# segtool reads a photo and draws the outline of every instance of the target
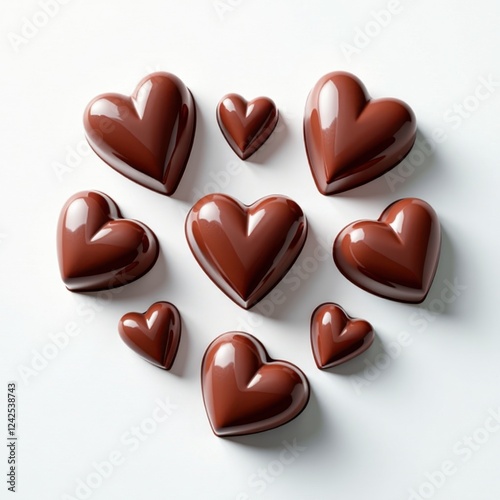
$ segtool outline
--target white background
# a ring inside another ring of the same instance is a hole
[[[500,408],[500,334],[498,326],[498,216],[500,208],[498,150],[499,83],[479,104],[473,97],[482,78],[500,82],[498,1],[402,0],[386,26],[368,24],[372,34],[358,52],[347,57],[342,50],[388,3],[384,0],[303,1],[223,0],[176,1],[70,0],[25,43],[18,39],[27,20],[44,21],[40,5],[34,0],[4,0],[0,6],[1,110],[0,260],[2,264],[0,357],[1,361],[0,437],[6,434],[6,382],[18,381],[18,499],[36,500],[84,498],[79,480],[101,485],[89,493],[92,500],[160,498],[408,500],[413,489],[421,498],[499,500],[500,433],[488,415]],[[294,288],[284,283],[277,285],[287,299],[268,317],[256,309],[246,313],[219,291],[196,264],[184,238],[184,216],[201,191],[227,192],[247,204],[274,192],[292,197],[303,207],[310,224],[309,238],[297,263],[315,267],[311,259],[323,239],[328,249],[343,226],[359,218],[376,218],[391,201],[408,196],[422,197],[436,209],[443,227],[442,257],[431,292],[421,308],[380,299],[359,289],[342,277],[329,255]],[[395,96],[409,103],[417,115],[420,139],[433,144],[434,150],[414,172],[403,170],[393,190],[385,177],[342,195],[326,198],[316,191],[308,166],[302,138],[303,109],[308,92],[323,73],[347,69],[361,78],[373,97]],[[88,101],[101,92],[131,93],[140,79],[156,69],[175,73],[191,90],[197,103],[198,121],[193,152],[178,191],[170,198],[154,193],[120,176],[84,147],[82,113]],[[244,328],[264,342],[272,357],[286,359],[302,368],[311,383],[312,397],[303,414],[285,426],[259,435],[224,439],[212,435],[201,398],[200,363],[206,346],[220,333]],[[69,293],[59,277],[54,233],[61,206],[74,192],[87,189],[103,190],[117,202],[125,216],[143,221],[155,231],[162,247],[158,263],[148,275],[111,295]],[[282,114],[280,125],[266,145],[234,175],[222,174],[237,159],[223,138],[215,120],[215,104],[227,92],[237,92],[250,99],[263,94],[274,99]],[[309,344],[309,321],[312,310],[325,300],[341,303],[351,315],[368,319],[376,328],[376,342],[365,354],[335,370],[321,371],[315,367]],[[173,371],[165,372],[143,361],[122,343],[115,328],[122,313],[144,310],[156,300],[171,300],[182,313],[184,333]],[[122,458],[107,479],[96,476],[94,465],[108,460],[111,453]],[[168,418],[151,431],[158,400],[177,406]],[[5,478],[8,448],[0,442],[0,498],[9,498]],[[465,287],[450,305],[440,301],[447,280]],[[51,339],[76,322],[78,333],[58,350]],[[285,440],[301,449],[291,463],[281,464]],[[135,425],[152,432],[137,447],[129,441]],[[60,173],[70,151],[78,147],[83,155]],[[464,103],[472,110],[459,119],[454,107]],[[435,145],[431,137],[440,128],[447,138]],[[433,474],[446,463],[451,475]],[[401,336],[408,340],[403,348],[395,344]]]

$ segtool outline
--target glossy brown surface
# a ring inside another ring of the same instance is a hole
[[[137,221],[122,219],[118,207],[110,197],[102,193],[94,191],[86,191],[75,194],[67,201],[61,212],[58,225],[57,240],[58,257],[61,276],[68,289],[72,291],[95,291],[118,287],[136,280],[148,272],[156,262],[159,252],[159,246],[155,235],[147,226]]]
[[[196,113],[195,104],[190,92],[180,79],[173,74],[158,72],[145,77],[138,85],[131,97],[118,94],[104,94],[97,97],[87,106],[84,116],[84,123],[87,140],[96,153],[113,168],[130,179],[150,189],[166,195],[174,193],[180,181],[188,161],[194,138],[196,122]]]
[[[326,195],[339,193],[369,182],[394,167],[408,154],[416,139],[416,120],[413,112],[409,106],[403,102],[395,99],[382,99],[372,100],[360,80],[352,74],[341,72],[333,72],[322,77],[310,92],[306,104],[304,120],[304,137],[307,155],[312,174],[319,191]]]
[[[270,99],[266,97],[260,97],[248,102],[242,96],[235,94],[228,94],[222,98],[217,107],[217,121],[222,132],[227,141],[236,154],[244,161],[253,154],[268,138],[276,126],[279,116],[275,103]]]
[[[186,238],[195,258],[206,273],[223,292],[241,307],[248,309],[257,303],[278,283],[291,267],[303,247],[307,233],[306,219],[300,207],[291,199],[277,195],[269,196],[247,206],[224,194],[210,194],[200,199],[193,207],[186,218]]]
[[[181,319],[178,311],[173,304],[166,302],[156,302],[144,313],[131,312],[124,315],[118,323],[118,330],[121,338],[130,348],[147,361],[167,371],[171,368],[178,350],[181,336]]]
[[[251,335],[240,332],[230,332],[220,336],[211,343],[204,356],[202,364],[202,389],[205,406],[211,426],[217,436],[229,436],[251,434],[275,428],[289,422],[303,411],[309,400],[309,385],[305,376],[295,365],[282,361],[273,361],[268,355],[263,345]]]
[[[372,326],[365,320],[351,318],[339,305],[332,303],[324,303],[316,308],[312,315],[310,328],[312,349],[316,365],[321,369],[331,368],[350,360],[365,351],[373,344],[374,334]]]
[[[440,253],[441,235],[440,225],[435,211],[424,201],[414,198],[407,198],[395,202],[385,209],[378,221],[357,221],[344,228],[339,234],[334,242],[333,253],[335,263],[344,276],[358,286],[378,296],[402,302],[419,303],[424,300],[431,286],[437,267]]]

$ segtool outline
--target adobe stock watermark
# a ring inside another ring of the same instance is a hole
[[[50,21],[58,15],[62,7],[70,3],[73,0],[39,0],[37,10],[28,16],[21,17],[21,25],[18,32],[11,31],[7,35],[10,45],[15,52],[18,52],[40,33],[40,31],[46,27]]]
[[[500,82],[494,76],[490,74],[487,78],[480,76],[477,78],[478,82],[473,92],[465,97],[461,102],[455,104],[443,113],[443,121],[448,124],[450,124],[451,130],[456,130],[481,107],[482,103],[490,99],[495,93],[500,86]]]
[[[361,395],[363,389],[370,386],[376,380],[381,376],[383,372],[389,368],[395,360],[401,356],[405,348],[413,344],[414,340],[413,336],[405,331],[401,331],[397,338],[384,345],[385,351],[377,354],[371,359],[364,358],[364,363],[365,367],[361,375],[352,375],[350,379],[352,385],[357,395]]]
[[[401,331],[396,339],[384,346],[386,352],[379,353],[374,356],[370,356],[370,350],[366,351],[368,356],[364,360],[365,367],[363,371],[360,375],[352,375],[350,379],[353,388],[357,395],[361,395],[363,389],[368,387],[382,375],[405,351],[414,341],[414,335],[406,331]],[[430,324],[436,320],[439,316],[445,312],[447,306],[454,303],[467,290],[467,286],[460,283],[456,276],[452,281],[444,279],[439,297],[434,299],[425,307],[419,307],[417,311],[411,314],[409,318],[409,324],[416,329],[416,333],[422,333],[428,329]]]
[[[92,154],[92,148],[88,141],[98,146],[105,142],[105,136],[113,133],[116,129],[116,123],[109,117],[103,115],[98,118],[98,124],[91,131],[87,132],[88,139],[81,139],[75,144],[67,145],[65,149],[64,158],[57,161],[52,162],[51,166],[54,173],[61,183],[67,174],[74,172],[82,163],[86,158]],[[130,108],[125,105],[118,105],[116,111],[121,120],[125,120],[129,116],[131,112]]]
[[[251,162],[254,161],[260,161],[261,157],[266,154],[268,150],[274,146],[286,129],[286,123],[290,123],[297,122],[297,117],[295,113],[287,108],[283,107],[279,109],[279,118],[277,123],[274,129],[271,134],[268,138],[247,161]]]
[[[59,331],[48,333],[48,339],[42,347],[31,350],[29,361],[23,364],[18,365],[17,371],[23,382],[27,385],[37,378],[61,353],[67,349],[73,339],[81,335],[83,331],[82,324],[87,325],[91,324],[97,316],[115,297],[123,291],[123,287],[119,287],[99,291],[93,296],[86,297],[86,299],[80,298],[75,309],[76,316],[82,321],[68,321]],[[126,280],[126,276],[122,279]]]
[[[244,331],[248,331],[254,328],[260,328],[264,322],[264,318],[272,316],[277,306],[283,305],[288,299],[291,293],[295,293],[302,285],[307,280],[319,270],[320,263],[331,258],[331,250],[332,244],[324,239],[318,239],[312,254],[301,258],[292,266],[290,270],[278,285],[264,298],[254,307],[254,311],[258,311],[261,314],[252,314],[246,310],[245,317],[237,317],[237,330]]]
[[[454,444],[452,448],[453,457],[460,457],[458,458],[450,458],[443,461],[435,470],[429,471],[424,474],[425,480],[416,487],[408,490],[409,495],[408,500],[427,500],[432,498],[444,487],[448,480],[459,472],[461,466],[470,461],[477,452],[496,434],[500,431],[500,406],[495,409],[491,407],[488,411],[488,415],[484,420],[482,424],[469,434],[465,435]]]
[[[241,175],[249,167],[244,162],[238,158],[227,162],[225,168],[217,171],[212,171],[208,174],[212,181],[206,182],[201,189],[196,188],[192,188],[190,201],[193,203],[204,196],[212,193],[219,192],[229,186],[233,179]],[[265,152],[267,148],[271,146],[285,130],[285,121],[293,119],[294,115],[286,109],[280,110],[280,118],[275,128],[270,136],[264,144],[256,151],[252,157],[258,158],[260,153]]]
[[[416,329],[417,333],[422,333],[428,329],[430,324],[434,322],[440,315],[444,313],[447,307],[455,302],[468,288],[468,286],[460,283],[459,279],[456,277],[451,281],[447,279],[443,280],[443,288],[441,289],[440,296],[429,302],[426,307],[420,306],[409,318],[409,324]]]
[[[86,139],[82,139],[75,144],[66,146],[64,156],[61,160],[52,162],[51,166],[54,173],[60,183],[62,183],[67,175],[74,172],[83,162],[85,158],[89,157],[92,153],[92,149]]]
[[[447,140],[448,136],[446,132],[443,128],[438,127],[434,130],[429,139],[423,139],[417,138],[413,147],[403,161],[384,175],[387,184],[391,192],[394,192],[399,184],[403,184],[406,180],[414,174],[416,170],[420,167],[435,153],[437,145],[441,144]]]
[[[193,188],[186,201],[188,205],[177,205],[177,209],[181,217],[185,218],[193,204],[200,199],[205,196],[212,193],[217,193],[228,187],[233,179],[234,178],[242,174],[245,168],[247,168],[242,160],[230,160],[226,165],[224,169],[209,172],[209,176],[211,180],[204,184],[201,189]]]
[[[443,121],[446,125],[443,127],[436,127],[431,134],[429,139],[417,139],[413,148],[404,160],[384,175],[384,177],[391,192],[394,192],[397,186],[404,183],[420,167],[435,153],[437,145],[444,143],[450,137],[445,127],[455,130],[459,129],[467,119],[471,118],[476,113],[483,103],[492,97],[500,86],[500,81],[490,74],[487,78],[480,76],[477,78],[478,82],[473,92],[460,101],[449,108],[443,114]]]
[[[226,15],[234,12],[245,0],[213,0],[213,7],[218,16],[221,21],[224,21]]]
[[[126,462],[128,457],[139,449],[141,445],[151,437],[165,421],[169,419],[178,408],[178,406],[170,402],[169,398],[163,399],[157,398],[152,412],[137,425],[132,426],[123,432],[119,437],[119,445],[108,454],[104,459],[92,462],[90,467],[91,471],[81,477],[74,478],[75,485],[72,494],[61,494],[61,500],[86,500],[92,497],[93,493],[102,486],[105,481],[110,478],[115,470]]]
[[[371,44],[373,40],[381,34],[383,30],[389,26],[395,17],[403,11],[403,7],[399,0],[389,0],[383,9],[376,11],[371,11],[371,19],[365,23],[362,27],[357,26],[354,32],[354,36],[351,43],[342,42],[341,49],[346,60],[350,62],[352,57],[361,53],[367,47]]]
[[[70,320],[62,329],[57,332],[49,333],[49,339],[40,349],[32,349],[30,355],[30,361],[25,364],[20,364],[17,369],[22,381],[27,385],[43,371],[47,368],[50,362],[59,356],[60,352],[67,348],[71,339],[81,334],[82,330],[78,323]]]
[[[209,176],[212,180],[206,183],[201,189],[193,188],[191,194],[191,201],[194,202],[211,193],[218,192],[228,187],[234,177],[239,176],[244,170],[245,166],[243,161],[239,160],[230,160],[226,165],[224,169],[217,171],[213,171],[209,172]]]
[[[247,483],[249,490],[238,493],[234,500],[249,500],[255,494],[260,495],[271,485],[275,482],[277,478],[283,474],[286,468],[295,462],[300,455],[306,451],[307,447],[299,445],[295,437],[290,444],[286,439],[282,443],[283,447],[276,459],[269,461],[265,467],[260,468],[248,476]]]

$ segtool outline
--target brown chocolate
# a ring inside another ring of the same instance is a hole
[[[414,113],[406,103],[395,99],[382,99],[372,100],[362,82],[356,76],[343,72],[333,72],[322,77],[313,88],[308,97],[305,110],[304,125],[304,141],[311,171],[318,189],[324,195],[339,193],[364,184],[378,177],[398,164],[409,153],[416,139],[416,121]]]
[[[120,336],[127,346],[149,362],[168,371],[171,368],[177,353],[181,336],[181,319],[178,311],[173,304],[166,302],[156,302],[144,313],[131,312],[124,315],[118,323],[118,329]]]
[[[336,238],[333,248],[333,255],[336,265],[346,278],[361,288],[376,295],[396,301],[411,303],[419,303],[424,300],[431,286],[439,261],[441,238],[440,225],[436,214],[432,207],[422,200],[414,198],[406,198],[395,202],[385,209],[378,221],[357,221],[344,228]]]
[[[237,304],[246,309],[252,307],[274,288],[294,263],[304,244],[307,233],[306,219],[300,207],[291,199],[276,195],[266,197],[248,206],[224,194],[210,194],[200,199],[193,207],[186,218],[186,235],[188,243],[196,259],[205,272],[220,289]]]
[[[258,150],[271,134],[276,126],[279,116],[275,103],[270,99],[266,97],[260,97],[248,102],[242,96],[235,94],[228,94],[222,98],[217,107],[217,120],[220,128],[225,138],[233,150],[242,160],[246,160],[257,150]]]
[[[122,219],[118,206],[108,195],[94,191],[85,191],[73,195],[65,204],[60,215],[57,236],[57,247],[61,276],[68,289],[72,291],[95,291],[118,287],[136,280],[148,272],[156,262],[159,252],[159,245],[155,235],[145,224],[132,220]]]
[[[310,330],[313,355],[318,368],[325,369],[336,366],[352,359],[365,351],[373,344],[374,334],[372,326],[365,320],[351,318],[339,305],[332,303],[324,303],[317,307],[312,315]]]
[[[196,119],[195,103],[189,90],[178,77],[169,73],[157,72],[146,77],[139,83],[131,97],[118,94],[104,94],[93,99],[87,107],[84,116],[84,123],[87,139],[93,150],[110,166],[128,178],[150,189],[166,195],[172,195],[179,184],[189,158],[195,133]]]
[[[295,366],[288,362],[272,360],[261,343],[251,335],[240,332],[229,332],[218,337],[210,344],[203,358],[201,375],[203,397],[208,417],[214,433],[218,436],[230,436],[251,434],[275,428],[284,424],[298,416],[305,408],[309,399],[309,384],[304,374]]]

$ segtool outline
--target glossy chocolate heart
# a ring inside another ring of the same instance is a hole
[[[324,303],[316,308],[311,317],[311,342],[314,358],[318,368],[324,369],[336,366],[352,359],[368,349],[374,341],[374,334],[372,326],[365,320],[351,318],[339,305],[332,303]]]
[[[228,94],[222,98],[217,107],[217,120],[220,128],[226,140],[237,155],[243,160],[245,160],[261,147],[271,134],[276,126],[279,116],[275,103],[270,99],[266,97],[260,97],[248,102],[242,96],[235,94]]]
[[[295,365],[282,361],[273,361],[268,355],[263,345],[251,335],[240,332],[230,332],[220,336],[211,343],[204,356],[202,364],[202,389],[205,406],[211,426],[217,436],[229,436],[251,434],[275,428],[289,422],[303,411],[309,401],[309,385],[305,376]]]
[[[291,199],[277,195],[269,196],[247,206],[224,194],[210,194],[200,199],[193,207],[186,218],[186,238],[195,258],[206,273],[223,292],[241,307],[248,309],[264,297],[282,278],[289,270],[303,247],[307,233],[306,219],[300,207]]]
[[[102,193],[94,191],[86,191],[75,194],[67,201],[61,212],[58,225],[57,242],[59,265],[62,279],[70,291],[95,291],[118,287],[136,280],[148,272],[157,260],[159,249],[157,238],[147,226],[139,222],[122,218],[118,207],[110,197]]]
[[[175,359],[180,342],[181,332],[181,319],[178,311],[173,304],[166,302],[156,302],[144,313],[131,312],[124,315],[120,320],[118,326],[119,333],[123,341],[134,351],[147,361],[166,370],[170,369]]]
[[[395,202],[385,209],[378,221],[357,221],[344,228],[339,234],[334,242],[333,255],[337,267],[350,281],[367,291],[382,297],[402,302],[419,303],[424,300],[431,286],[439,261],[441,238],[440,225],[435,211],[424,201],[414,198],[407,198]]]
[[[93,150],[107,163],[113,168],[130,179],[150,189],[166,195],[174,193],[180,181],[188,161],[194,138],[196,121],[195,103],[190,92],[180,79],[169,73],[158,72],[145,77],[138,85],[131,97],[118,94],[104,94],[93,99],[87,107],[84,116],[84,123],[87,139]]]
[[[311,171],[318,189],[324,195],[339,193],[364,184],[378,177],[395,166],[409,153],[416,139],[416,120],[413,112],[409,106],[403,102],[395,99],[382,99],[372,100],[360,80],[353,75],[343,72],[333,72],[322,77],[313,88],[308,97],[305,110],[304,125],[304,133],[305,145]]]

